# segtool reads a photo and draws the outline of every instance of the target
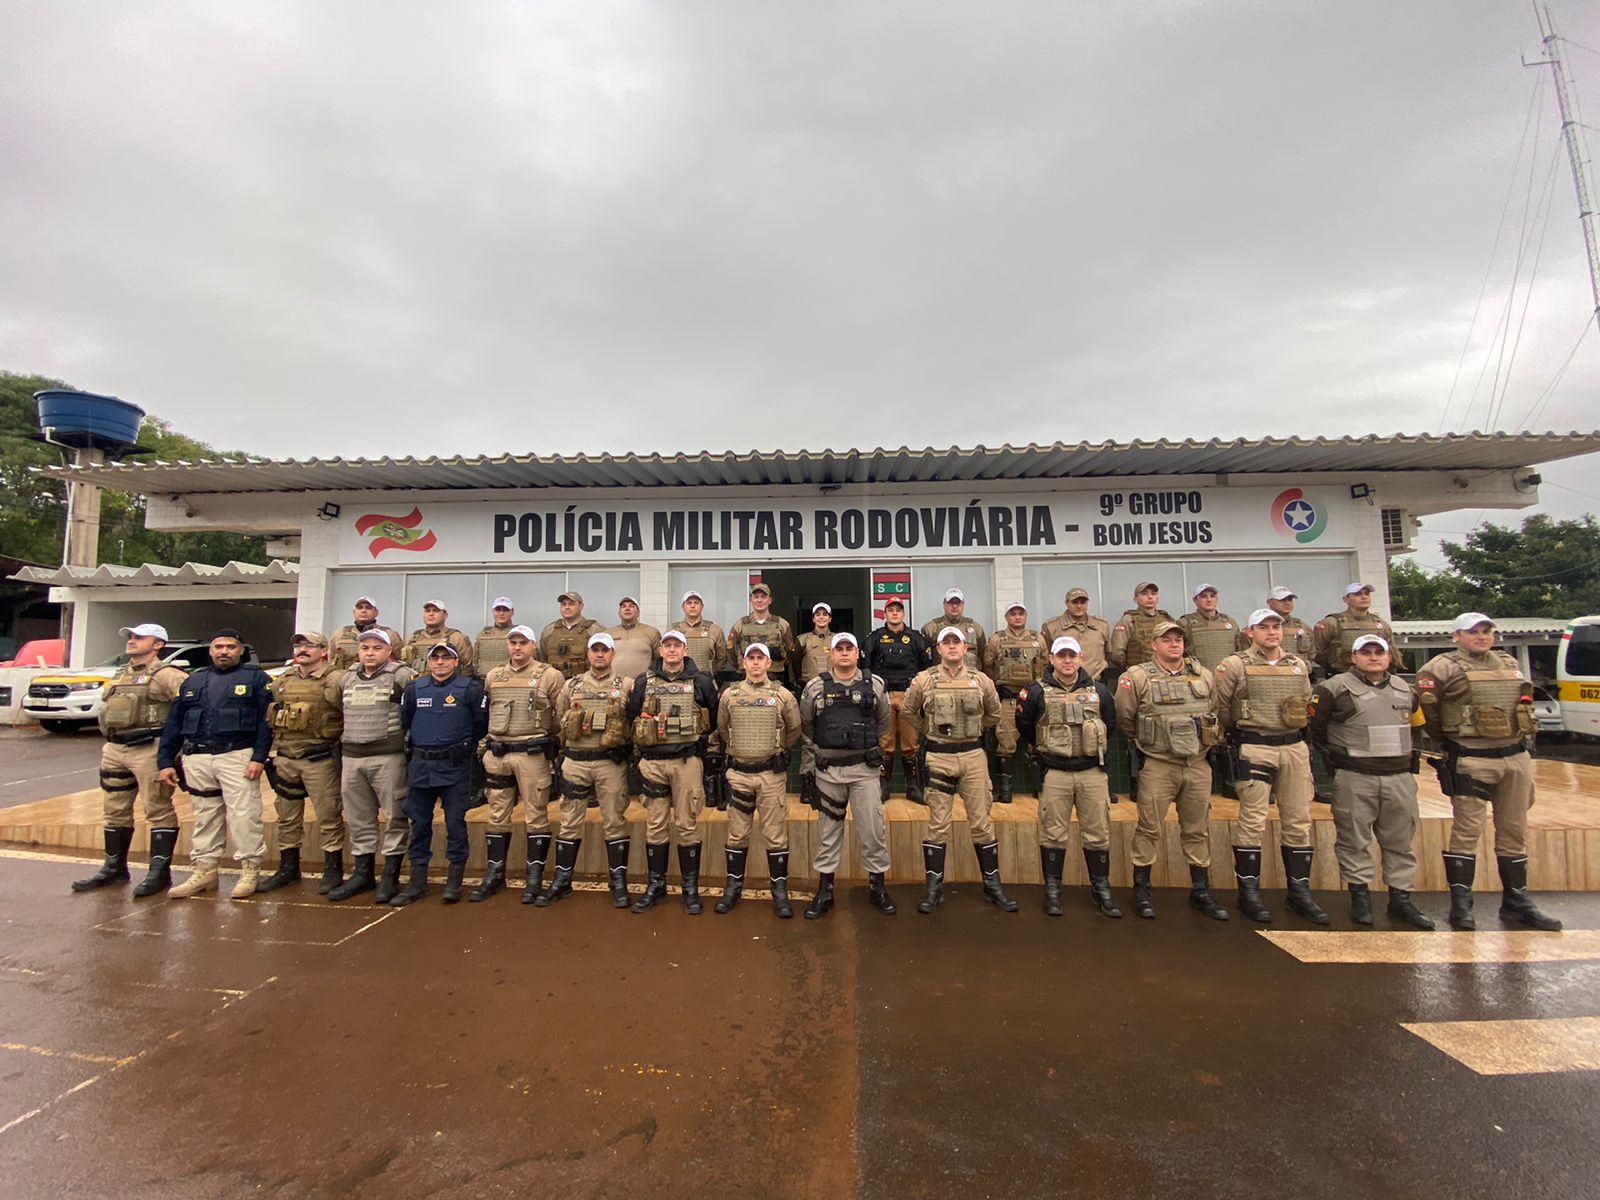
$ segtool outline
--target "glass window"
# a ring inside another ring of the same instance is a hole
[[[1173,598],[1174,605],[1163,605],[1175,615],[1194,610],[1193,590],[1203,583],[1213,584],[1219,591],[1219,609],[1243,624],[1253,610],[1264,606],[1266,595],[1270,588],[1268,563],[1264,560],[1245,561],[1202,558],[1184,562],[1185,582],[1182,599]]]
[[[556,597],[566,588],[566,572],[559,570],[500,572],[487,574],[486,605],[491,604],[494,598],[505,595],[514,601],[516,622],[530,626],[536,634],[560,615]],[[475,637],[480,629],[492,623],[492,616],[486,608],[481,620],[477,620],[470,631]],[[586,607],[590,599],[585,592]]]
[[[1354,580],[1355,565],[1353,555],[1310,555],[1275,558],[1271,560],[1271,586],[1289,586],[1298,596],[1294,615],[1312,625],[1325,614],[1344,610],[1343,589]]]
[[[918,627],[943,615],[943,594],[951,587],[959,587],[965,595],[965,615],[978,622],[986,632],[994,632],[996,619],[992,564],[986,560],[946,563],[917,563],[912,570],[912,598],[910,623]]]
[[[1578,625],[1573,628],[1571,637],[1567,644],[1565,663],[1565,674],[1570,677],[1600,677],[1600,625]]]
[[[727,630],[731,624],[749,611],[749,570],[745,565],[728,567],[672,567],[669,576],[669,624],[681,618],[681,595],[690,588],[700,592],[705,602],[704,618]]]
[[[1127,562],[1116,560],[1101,563],[1101,573],[1104,597],[1099,608],[1092,601],[1091,608],[1114,624],[1123,612],[1135,606],[1133,592],[1139,582],[1154,581],[1160,589],[1159,607],[1175,617],[1189,610],[1193,606],[1186,592],[1183,563],[1179,562]]]
[[[1087,560],[1055,560],[1047,562],[1025,563],[1024,568],[1024,601],[1029,607],[1029,625],[1036,629],[1052,618],[1060,615],[1066,610],[1065,595],[1070,588],[1081,587],[1090,593],[1089,611],[1092,615],[1105,616],[1106,603],[1100,593],[1100,568],[1098,562]],[[1113,616],[1127,606],[1118,605]]]
[[[352,622],[354,600],[361,595],[369,596],[379,608],[379,622],[406,632],[404,608],[405,592],[405,577],[404,572],[336,571],[329,574],[325,602],[324,628],[330,632]]]

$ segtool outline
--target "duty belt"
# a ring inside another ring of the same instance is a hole
[[[695,741],[681,744],[644,748],[640,748],[640,757],[644,759],[661,760],[683,759],[694,756],[697,752],[698,745]]]
[[[569,749],[564,752],[564,758],[575,761],[594,761],[607,760],[620,763],[626,760],[627,752],[625,748],[618,747],[610,749]]]
[[[787,759],[785,755],[776,754],[766,759],[758,760],[752,760],[730,759],[728,764],[730,769],[745,773],[756,774],[783,771],[787,766]]]
[[[226,742],[189,742],[185,744],[182,753],[192,755],[212,755],[229,753],[249,748],[253,745],[253,739],[234,743]]]
[[[377,742],[363,743],[346,742],[342,744],[343,755],[348,758],[362,758],[404,753],[403,741],[394,739]]]
[[[1047,770],[1057,770],[1075,773],[1098,768],[1102,765],[1096,756],[1063,757],[1052,755],[1041,752],[1038,757],[1040,762]]]
[[[1271,746],[1283,746],[1297,744],[1304,741],[1304,734],[1301,730],[1278,734],[1267,734],[1240,728],[1237,732],[1237,739],[1241,744]]]
[[[1520,741],[1511,745],[1491,748],[1467,748],[1455,742],[1446,742],[1450,753],[1458,757],[1497,758],[1508,758],[1525,752],[1526,748]]]
[[[931,740],[925,740],[927,753],[956,754],[982,749],[984,744],[981,739],[968,741],[954,742],[942,742]]]
[[[156,740],[160,735],[161,730],[138,730],[125,732],[113,732],[105,735],[105,740],[112,744],[127,746],[141,745]]]
[[[416,757],[424,761],[448,761],[458,763],[466,762],[470,754],[470,748],[468,744],[463,743],[454,746],[439,748],[429,748],[417,747],[414,753]]]
[[[290,753],[280,751],[280,757],[288,758],[301,761],[315,762],[330,758],[334,755],[336,748],[333,744],[322,744],[309,747],[302,751]]]
[[[503,741],[490,738],[485,740],[487,748],[496,755],[539,752],[547,754],[552,746],[549,738],[541,738],[516,741]]]

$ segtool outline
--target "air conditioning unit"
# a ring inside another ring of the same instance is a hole
[[[1387,554],[1397,554],[1411,552],[1414,548],[1414,538],[1421,523],[1406,510],[1398,508],[1382,508],[1381,513],[1381,524],[1384,546]]]

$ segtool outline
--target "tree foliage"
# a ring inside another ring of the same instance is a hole
[[[57,380],[0,372],[0,487],[4,488],[8,503],[0,509],[0,553],[49,566],[60,562],[65,518],[65,485],[32,469],[62,463],[61,449],[39,442],[34,391],[72,386]],[[259,564],[267,561],[263,539],[228,533],[166,533],[145,528],[145,497],[108,489],[103,492],[99,554],[101,563],[180,565],[189,561],[219,563],[234,560]],[[167,422],[147,416],[140,429],[137,444],[158,460],[244,458],[240,452],[222,452],[172,430]]]
[[[1499,616],[1566,618],[1600,611],[1600,527],[1592,513],[1573,520],[1556,520],[1540,513],[1524,519],[1520,530],[1484,522],[1461,543],[1445,542],[1441,546],[1449,567],[1431,573],[1406,560],[1391,565],[1390,583],[1395,619],[1441,619],[1472,609]]]

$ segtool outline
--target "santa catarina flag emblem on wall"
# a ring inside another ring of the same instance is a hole
[[[438,541],[432,530],[422,529],[423,517],[418,507],[414,507],[409,514],[398,516],[379,514],[368,514],[356,519],[355,526],[357,533],[369,537],[369,553],[375,558],[387,550],[422,552],[431,549]]]
[[[1274,527],[1282,536],[1290,537],[1302,544],[1312,542],[1322,535],[1327,527],[1327,514],[1314,505],[1299,488],[1289,488],[1278,494],[1271,506],[1271,520]]]

